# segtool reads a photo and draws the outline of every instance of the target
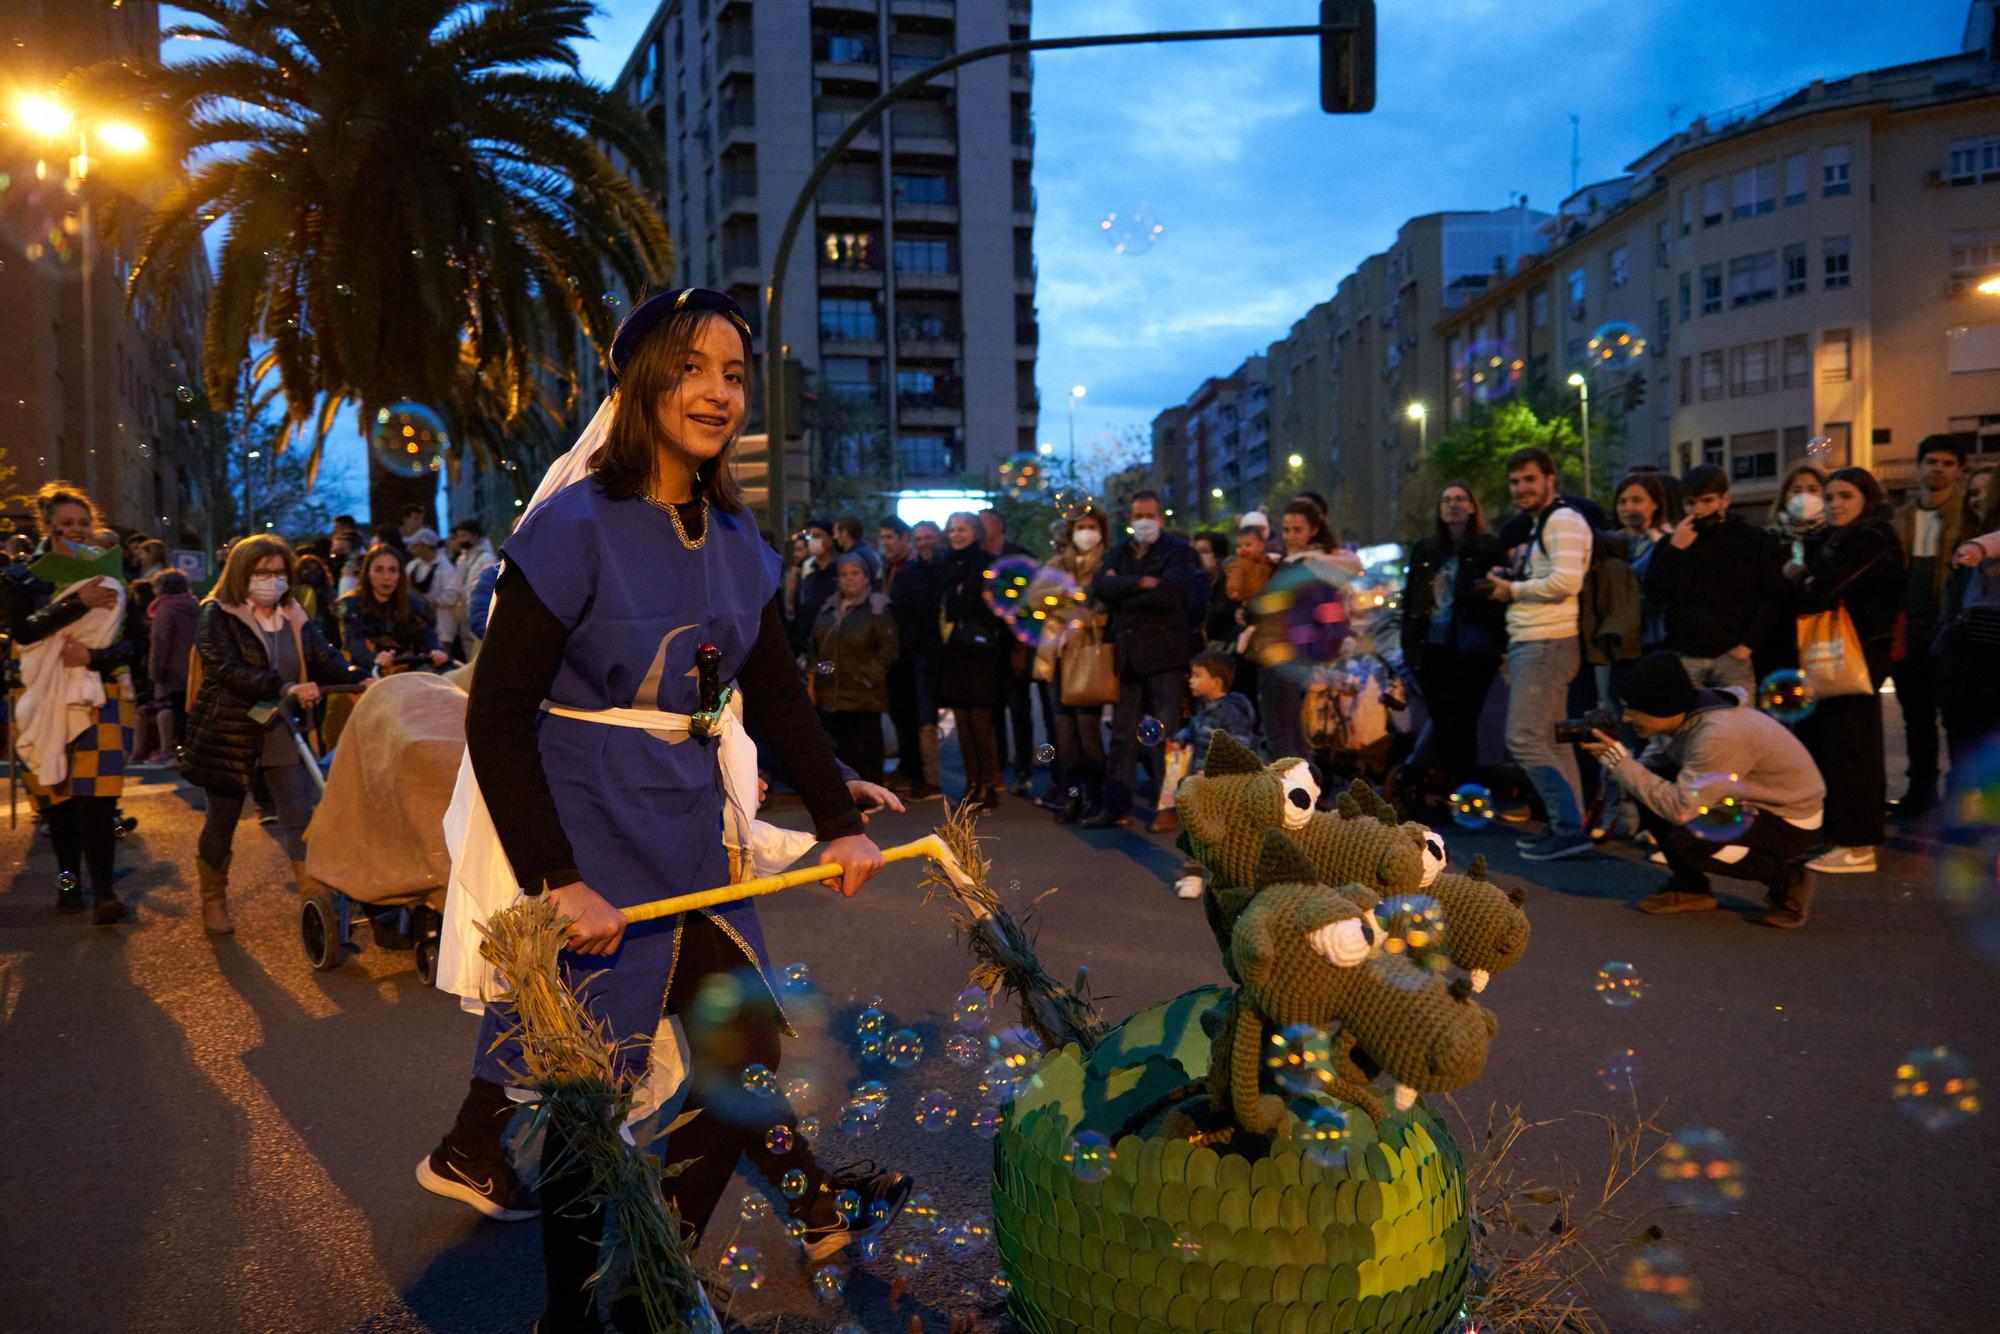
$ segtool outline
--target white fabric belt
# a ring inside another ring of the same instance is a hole
[[[599,709],[582,709],[561,705],[546,699],[539,705],[542,711],[556,716],[609,725],[631,728],[664,735],[685,737],[691,733],[693,720],[690,716],[661,710],[614,707]]]

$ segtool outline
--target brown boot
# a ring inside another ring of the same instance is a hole
[[[198,884],[203,927],[208,934],[231,934],[234,930],[226,899],[228,860],[218,866],[197,858]]]
[[[1181,823],[1177,808],[1165,808],[1158,810],[1150,826],[1151,832],[1158,834],[1175,834],[1181,831]]]

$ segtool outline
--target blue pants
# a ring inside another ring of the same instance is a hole
[[[1552,725],[1564,716],[1571,679],[1576,675],[1580,660],[1580,640],[1572,637],[1511,643],[1508,649],[1509,696],[1506,727],[1508,749],[1515,762],[1522,767],[1546,808],[1551,833],[1565,837],[1583,834],[1583,822],[1580,775],[1572,746],[1555,743]]]
[[[1105,790],[1104,806],[1107,813],[1123,817],[1133,808],[1139,752],[1144,749],[1149,757],[1148,766],[1157,774],[1164,775],[1163,738],[1179,730],[1187,686],[1187,669],[1177,668],[1138,676],[1127,675],[1120,678],[1120,696],[1114,707],[1110,771]],[[1138,734],[1143,716],[1157,719],[1163,735],[1150,746],[1142,746]]]

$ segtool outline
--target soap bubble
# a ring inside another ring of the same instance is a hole
[[[812,1083],[802,1076],[784,1079],[782,1087],[786,1099],[794,1104],[803,1103],[812,1095]]]
[[[1045,743],[1036,748],[1034,753],[1036,761],[1043,765],[1048,765],[1054,762],[1056,755],[1055,746]]]
[[[855,1022],[855,1034],[857,1038],[865,1038],[872,1035],[880,1036],[886,1033],[887,1016],[876,1006],[872,1004],[859,1013]]]
[[[929,1262],[930,1254],[928,1247],[918,1243],[904,1243],[893,1250],[890,1257],[897,1268],[907,1273],[915,1273],[921,1271]]]
[[[1378,905],[1374,911],[1381,936],[1378,947],[1383,954],[1402,957],[1424,970],[1441,973],[1451,962],[1446,950],[1446,928],[1444,914],[1437,900],[1426,894],[1397,895]]]
[[[1498,813],[1491,790],[1474,782],[1457,787],[1449,794],[1448,801],[1454,823],[1463,828],[1477,829],[1491,823]]]
[[[1177,1231],[1171,1243],[1171,1247],[1175,1256],[1185,1262],[1191,1262],[1199,1259],[1202,1252],[1202,1246],[1198,1233],[1192,1229],[1183,1227]]]
[[[1100,233],[1115,255],[1142,255],[1148,252],[1163,234],[1164,226],[1154,219],[1147,204],[1142,203],[1136,207],[1122,211],[1110,211],[1099,221]]]
[[[418,478],[441,471],[449,440],[443,418],[421,403],[402,401],[378,408],[368,434],[371,455],[384,470],[398,477]]]
[[[907,1069],[915,1067],[920,1061],[923,1053],[923,1043],[921,1037],[913,1030],[905,1028],[897,1030],[885,1039],[883,1055],[888,1064],[894,1069]]]
[[[852,1223],[859,1219],[863,1211],[863,1201],[859,1192],[853,1189],[846,1189],[837,1193],[834,1201],[837,1209],[845,1220]]]
[[[794,1146],[794,1135],[791,1128],[782,1124],[771,1126],[765,1136],[764,1141],[767,1149],[774,1154],[786,1154],[791,1152]]]
[[[779,1183],[780,1192],[789,1200],[796,1201],[804,1196],[808,1188],[808,1179],[801,1169],[792,1169],[782,1176]]]
[[[833,1334],[870,1334],[859,1322],[851,1321],[843,1321],[835,1327]],[[862,1257],[867,1260],[873,1256]]]
[[[796,1124],[797,1132],[800,1138],[810,1145],[816,1141],[822,1129],[820,1116],[807,1114],[799,1117]]]
[[[1012,1289],[1011,1280],[1004,1271],[996,1271],[987,1279],[987,1285],[990,1291],[999,1296],[1003,1297],[1011,1293]]]
[[[851,1097],[853,1102],[878,1112],[886,1109],[889,1102],[889,1095],[886,1085],[880,1080],[870,1079],[858,1083],[852,1091]]]
[[[1612,321],[1598,328],[1586,345],[1586,358],[1592,365],[1614,369],[1622,369],[1636,363],[1646,352],[1646,340],[1637,326],[1627,321]]]
[[[811,987],[811,974],[808,965],[802,962],[795,962],[785,966],[782,975],[782,989],[788,993],[796,994],[808,991]]]
[[[1634,1049],[1627,1047],[1614,1050],[1602,1058],[1597,1069],[1597,1078],[1608,1092],[1621,1095],[1630,1095],[1635,1089],[1639,1066]]]
[[[920,1189],[913,1192],[906,1203],[905,1212],[910,1218],[926,1225],[934,1224],[941,1214],[935,1195],[928,1190]]]
[[[1955,1128],[1968,1122],[1980,1109],[1978,1082],[1966,1060],[1945,1046],[1910,1051],[1896,1069],[1892,1092],[1899,1110],[1924,1129],[1935,1131]]]
[[[992,1239],[992,1223],[985,1213],[974,1210],[963,1217],[954,1230],[954,1259],[962,1259],[981,1251]]]
[[[1656,1169],[1669,1203],[1708,1215],[1728,1213],[1745,1194],[1743,1170],[1730,1141],[1720,1131],[1696,1128],[1676,1135],[1661,1150]]]
[[[832,677],[837,672],[836,664],[829,660],[821,660],[816,663],[815,670],[816,674],[821,677]]]
[[[874,1134],[882,1128],[882,1114],[879,1110],[851,1101],[842,1108],[839,1126],[842,1133],[851,1137],[860,1137]]]
[[[769,1216],[771,1212],[770,1204],[764,1196],[753,1190],[745,1194],[741,1202],[739,1214],[741,1222],[748,1224],[759,1221]]]
[[[987,1102],[968,1114],[967,1126],[981,1138],[992,1139],[1002,1124],[1003,1114],[999,1106]]]
[[[195,400],[194,392],[189,386],[181,385],[176,388],[176,397],[182,404],[192,404]]]
[[[1012,495],[1019,496],[1046,489],[1048,485],[1047,469],[1042,458],[1033,451],[1014,453],[1001,462],[998,469],[1001,483]]]
[[[1105,1136],[1097,1132],[1085,1130],[1072,1137],[1063,1159],[1078,1180],[1088,1183],[1101,1182],[1111,1173],[1115,1159],[1115,1151]]]
[[[940,1089],[931,1089],[917,1096],[915,1105],[914,1120],[919,1127],[929,1133],[940,1133],[948,1129],[955,1123],[958,1113],[955,1101],[949,1094]]]
[[[1806,675],[1797,669],[1785,669],[1768,674],[1759,684],[1756,696],[1757,707],[1782,723],[1796,723],[1811,715],[1818,702]]]
[[[969,986],[958,994],[954,1002],[953,1017],[954,1025],[964,1033],[974,1034],[984,1030],[991,1016],[992,1002],[989,994],[983,987]]]
[[[720,1270],[729,1288],[735,1292],[754,1291],[761,1287],[765,1277],[761,1252],[754,1246],[739,1243],[729,1246],[720,1262]]]
[[[987,600],[1008,623],[1016,638],[1029,646],[1037,645],[1045,634],[1065,627],[1088,600],[1088,594],[1078,589],[1073,579],[1059,568],[1037,566],[1014,556],[995,562],[995,569],[1003,571],[986,589]]]
[[[1624,1286],[1643,1316],[1653,1322],[1670,1323],[1700,1307],[1700,1286],[1684,1256],[1667,1246],[1649,1246],[1635,1253],[1627,1262],[1624,1274]]]
[[[1041,1047],[1024,1030],[1015,1028],[989,1039],[990,1059],[980,1081],[979,1090],[989,1101],[998,1104],[1012,1101],[1040,1061]]]
[[[1137,731],[1137,738],[1140,745],[1150,747],[1159,745],[1165,736],[1165,729],[1158,719],[1151,717],[1145,717],[1140,721]]]
[[[983,573],[982,599],[994,614],[1011,623],[1025,605],[1029,590],[1042,568],[1028,556],[1003,556],[993,560]]]
[[[1805,460],[1821,468],[1829,466],[1835,443],[1829,435],[1814,435],[1807,441],[1805,449]]]
[[[1628,962],[1614,961],[1603,964],[1596,974],[1595,992],[1606,1004],[1614,1008],[1628,1008],[1637,1003],[1643,994],[1643,983],[1637,969]]]
[[[976,1036],[966,1033],[954,1033],[947,1040],[945,1046],[945,1054],[956,1065],[969,1068],[978,1061],[983,1049],[981,1042]]]
[[[1302,1151],[1309,1162],[1324,1169],[1335,1169],[1345,1164],[1348,1151],[1348,1125],[1346,1113],[1338,1108],[1322,1103],[1311,1108],[1298,1129]]]
[[[784,1225],[784,1229],[789,1240],[802,1246],[807,1225],[804,1220],[795,1218],[787,1220]]]
[[[809,1281],[813,1294],[821,1303],[830,1305],[841,1300],[847,1283],[847,1269],[839,1264],[829,1264],[812,1271]]]
[[[892,1203],[885,1199],[878,1199],[867,1205],[867,1213],[870,1227],[884,1227],[891,1221],[894,1211]]]
[[[1317,1092],[1331,1075],[1333,1060],[1329,1036],[1326,1030],[1299,1023],[1270,1034],[1266,1054],[1266,1065],[1281,1088],[1296,1096],[1309,1096]]]
[[[1525,364],[1510,345],[1499,339],[1483,339],[1472,342],[1464,351],[1458,368],[1466,396],[1473,402],[1482,405],[1494,403],[1510,394],[1517,386]]]
[[[1718,843],[1732,842],[1742,837],[1754,822],[1755,814],[1739,777],[1731,772],[1697,775],[1693,784],[1696,813],[1686,827],[1702,839]]]
[[[744,1069],[741,1080],[744,1091],[759,1097],[770,1097],[776,1095],[779,1087],[776,1075],[767,1067],[759,1063],[753,1063]]]
[[[1346,592],[1354,577],[1330,563],[1303,560],[1279,567],[1250,605],[1257,625],[1250,652],[1260,664],[1278,669],[1295,681],[1308,681],[1316,665],[1333,660],[1350,633]]]
[[[885,1039],[880,1035],[872,1034],[860,1039],[857,1045],[858,1054],[863,1062],[873,1062],[883,1057]]]
[[[615,292],[605,291],[600,298],[601,304],[607,308],[615,309],[622,304],[619,296]]]

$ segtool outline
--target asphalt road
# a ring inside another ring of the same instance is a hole
[[[137,905],[136,923],[108,930],[53,913],[53,861],[45,840],[0,827],[0,1093],[0,1331],[524,1331],[539,1308],[539,1251],[533,1225],[494,1225],[417,1189],[410,1172],[454,1112],[467,1076],[475,1024],[415,979],[408,955],[369,949],[331,975],[304,963],[281,853],[254,823],[238,830],[234,938],[202,935],[191,883],[196,793],[151,781],[126,800],[142,827],[121,845],[121,891]],[[1946,1044],[1989,1079],[2000,1079],[1994,967],[1937,899],[1938,848],[1902,842],[1877,876],[1827,879],[1809,928],[1786,934],[1748,925],[1735,910],[1661,921],[1629,910],[1664,874],[1630,857],[1599,856],[1530,869],[1512,857],[1512,828],[1447,832],[1455,865],[1484,851],[1503,882],[1528,884],[1535,935],[1527,960],[1485,994],[1502,1023],[1486,1074],[1457,1101],[1477,1121],[1496,1103],[1553,1123],[1529,1134],[1518,1162],[1591,1180],[1605,1165],[1602,1128],[1565,1113],[1632,1107],[1600,1086],[1596,1071],[1607,1052],[1634,1051],[1638,1101],[1666,1131],[1714,1127],[1733,1141],[1746,1192],[1725,1217],[1664,1217],[1702,1290],[1680,1328],[1711,1331],[1928,1330],[1987,1326],[2000,1143],[1993,1113],[1951,1131],[1921,1130],[1891,1099],[1893,1069],[1909,1049]],[[808,962],[830,1017],[783,1073],[810,1077],[827,1161],[869,1156],[917,1174],[947,1218],[982,1208],[991,1148],[961,1124],[937,1136],[918,1131],[908,1114],[918,1091],[941,1086],[970,1108],[973,1077],[937,1054],[968,961],[940,906],[920,903],[913,871],[893,869],[854,902],[806,889],[767,900],[763,915],[777,959]],[[987,825],[996,877],[1018,909],[1053,885],[1039,912],[1043,960],[1060,976],[1083,964],[1112,1018],[1222,975],[1198,908],[1171,896],[1177,853],[1145,832],[1064,830],[1024,802],[1012,802]],[[736,1225],[732,1198],[710,1242],[757,1246],[768,1278],[733,1313],[757,1329],[826,1330],[849,1318],[871,1331],[942,1330],[998,1266],[991,1249],[955,1265],[935,1255],[891,1312],[888,1258],[854,1266],[843,1307],[816,1303],[773,1221]],[[915,1071],[888,1071],[892,1108],[880,1135],[849,1142],[831,1127],[857,1066],[849,1045],[827,1038],[877,993],[895,1018],[925,1036],[928,1055]],[[1650,1329],[1613,1273],[1581,1284],[1613,1329]],[[1644,981],[1637,1004],[1610,1009],[1592,994],[1600,964],[1628,960]],[[877,822],[884,843],[920,833],[938,805]],[[1634,1187],[1634,1206],[1660,1205],[1657,1182]],[[907,1222],[887,1242],[918,1239]]]

